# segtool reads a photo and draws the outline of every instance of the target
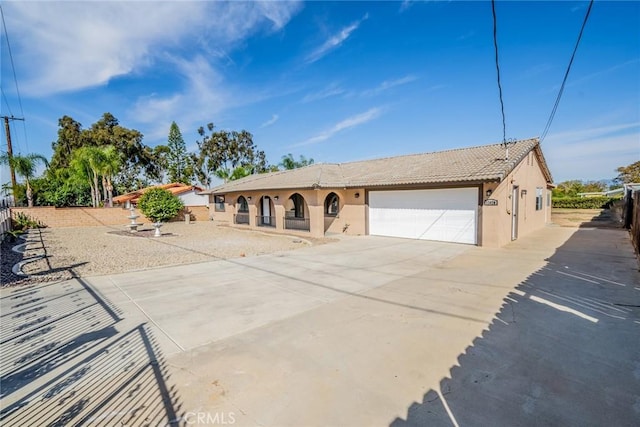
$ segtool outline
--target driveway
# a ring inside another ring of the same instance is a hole
[[[626,233],[620,230],[547,228],[498,250],[461,245],[374,237],[347,238],[337,243],[262,256],[218,261],[93,278],[2,293],[3,325],[3,354],[10,348],[10,358],[3,357],[2,421],[17,425],[39,412],[54,425],[69,422],[139,425],[142,420],[153,425],[173,420],[182,425],[474,425],[534,425],[540,423],[570,425],[632,425],[640,415],[640,344],[637,338],[639,324],[640,276]]]

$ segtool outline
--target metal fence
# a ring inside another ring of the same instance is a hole
[[[234,223],[237,224],[249,224],[249,214],[247,213],[239,213],[234,215]]]
[[[269,227],[275,227],[276,225],[275,217],[271,216],[257,216],[256,219],[256,223],[258,226]]]
[[[284,228],[286,229],[295,230],[310,231],[310,218],[306,218],[284,217]]]

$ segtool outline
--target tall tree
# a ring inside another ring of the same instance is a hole
[[[188,155],[185,143],[180,130],[175,121],[171,125],[169,132],[167,146],[168,150],[167,157],[167,168],[169,181],[190,184],[193,176],[193,169],[190,163],[190,158]]]
[[[50,165],[51,170],[55,170],[69,167],[73,151],[83,146],[85,142],[83,132],[82,125],[70,117],[65,115],[58,120],[58,137],[57,141],[52,143],[53,154]]]
[[[108,203],[108,207],[113,207],[113,177],[119,172],[122,162],[118,153],[114,146],[106,146],[101,149],[102,153],[101,159],[102,161],[100,165],[100,171],[103,177],[103,186],[105,193],[105,199]]]
[[[74,172],[75,177],[80,180],[84,180],[88,182],[90,186],[92,203],[93,207],[98,207],[101,201],[100,190],[100,180],[102,173],[104,162],[104,154],[102,150],[96,147],[87,146],[74,151],[71,163],[71,167]]]
[[[614,179],[621,184],[636,183],[640,183],[640,161],[637,161],[627,166],[624,166],[617,168],[618,176]]]
[[[206,186],[210,185],[211,178],[219,169],[223,175],[225,171],[233,171],[238,167],[248,167],[256,173],[262,173],[268,169],[265,153],[257,148],[253,141],[252,134],[244,130],[239,132],[235,131],[216,131],[214,124],[210,122],[207,126],[208,136],[203,126],[199,128],[198,132],[202,139],[197,141],[199,152],[195,162],[197,176],[202,184]]]
[[[34,177],[38,163],[41,163],[48,167],[48,161],[44,156],[37,154],[17,155],[9,156],[8,153],[0,154],[0,163],[8,165],[14,169],[17,174],[25,179],[27,203],[29,207],[33,207],[33,192],[29,181]]]

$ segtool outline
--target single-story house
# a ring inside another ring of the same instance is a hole
[[[201,194],[203,188],[196,186],[180,183],[168,183],[170,184],[165,184],[147,187],[136,191],[117,196],[113,198],[114,205],[125,205],[128,203],[135,205],[137,205],[139,199],[147,190],[154,188],[161,188],[167,190],[178,197],[183,202],[184,206],[208,206],[208,196],[204,196]]]
[[[202,193],[210,195],[210,214],[214,221],[232,226],[322,237],[328,234],[375,235],[455,242],[491,247],[499,247],[550,222],[552,177],[546,163],[537,137],[510,144],[507,149],[502,144],[498,144],[337,164],[322,163],[291,170],[253,175],[215,187]]]

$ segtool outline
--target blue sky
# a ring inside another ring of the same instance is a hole
[[[107,111],[115,115],[123,126],[140,130],[149,146],[165,143],[171,121],[176,120],[190,149],[195,149],[198,127],[212,121],[220,129],[251,131],[255,142],[276,165],[286,153],[314,158],[316,162],[339,162],[496,143],[503,139],[494,57],[490,1],[410,2],[177,2],[130,1],[126,2],[2,1],[22,104],[20,109],[4,33],[2,37],[2,115],[24,116],[27,121],[12,123],[14,152],[36,152],[50,157],[59,118],[67,114],[88,127]],[[572,179],[594,180],[614,178],[614,168],[640,160],[640,2],[595,2],[562,99],[543,149],[556,182]],[[541,135],[550,114],[589,2],[527,2],[501,1],[496,3],[500,62],[508,138],[522,139]],[[2,169],[1,183],[9,181],[7,170]]]

